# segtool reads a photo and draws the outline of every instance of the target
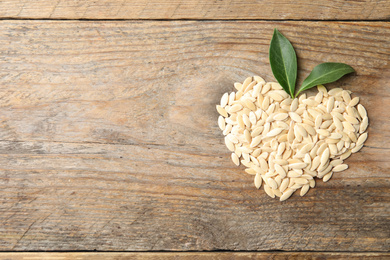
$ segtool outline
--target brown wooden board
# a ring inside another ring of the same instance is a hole
[[[390,24],[380,22],[331,22],[143,21],[90,22],[68,21],[1,21],[0,29],[0,251],[113,250],[119,251],[198,250],[245,250],[388,251],[390,239],[389,138]],[[370,117],[369,137],[364,148],[347,160],[350,169],[334,176],[330,182],[317,181],[317,186],[304,197],[296,195],[282,203],[269,197],[262,191],[256,190],[251,177],[243,173],[243,168],[234,166],[217,125],[216,105],[224,92],[233,90],[233,83],[257,73],[269,81],[273,80],[268,60],[268,46],[275,26],[287,36],[296,48],[301,68],[299,82],[317,63],[329,61],[349,63],[357,70],[356,74],[347,76],[328,87],[343,86],[359,96]]]
[[[261,252],[257,253],[251,252],[204,252],[174,253],[167,252],[151,253],[146,252],[138,253],[134,252],[128,253],[124,252],[122,253],[118,252],[112,253],[108,252],[102,253],[88,253],[78,252],[74,253],[64,252],[62,253],[0,253],[0,260],[67,260],[69,259],[88,260],[92,259],[97,260],[124,260],[128,259],[137,260],[167,260],[171,259],[196,260],[217,260],[234,259],[243,260],[252,259],[267,260],[271,259],[275,260],[308,259],[306,260],[325,259],[335,260],[346,259],[351,260],[362,259],[373,260],[390,259],[390,253],[341,253],[319,252]]]
[[[200,19],[261,19],[284,20],[288,19],[301,20],[390,20],[390,2],[386,0],[354,0],[350,1],[328,0],[299,0],[295,1],[289,0],[278,0],[274,1],[260,0],[221,0],[217,1],[201,0],[174,1],[166,0],[128,0],[118,1],[114,0],[86,1],[67,0],[63,1],[41,0],[37,1],[21,0],[17,1],[11,0],[0,1],[0,17],[7,18],[58,19]]]

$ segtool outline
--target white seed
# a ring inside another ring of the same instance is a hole
[[[363,146],[363,144],[359,146],[357,146],[352,149],[351,150],[352,153],[356,153],[356,152],[360,151],[360,150]]]
[[[262,77],[258,76],[254,76],[253,79],[258,83],[265,83],[265,81]]]
[[[317,116],[322,114],[322,112],[318,111],[317,110],[308,108],[307,110],[311,117],[312,116],[313,118],[317,118]]]
[[[250,161],[250,157],[248,153],[243,152],[242,154],[242,158],[243,157],[245,161],[249,162]]]
[[[359,123],[358,119],[352,116],[348,115],[344,115],[344,117],[349,123],[354,124],[359,124]]]
[[[229,112],[230,113],[234,113],[241,110],[243,107],[241,104],[234,104],[234,105],[230,107]]]
[[[335,159],[337,160],[333,160],[329,163],[334,167],[338,165],[342,164],[343,160],[339,159]]]
[[[283,96],[279,95],[281,94],[276,93],[273,91],[271,92],[270,93],[269,91],[268,96],[274,100],[279,102],[283,100],[284,99]]]
[[[247,77],[244,81],[242,85],[243,90],[244,89],[253,81],[252,78],[253,77]]]
[[[230,151],[234,152],[234,150],[235,148],[233,143],[226,137],[225,138],[225,143],[227,147]]]
[[[338,133],[331,133],[329,137],[331,139],[340,139],[344,136],[342,134]]]
[[[328,144],[329,150],[330,151],[330,155],[335,156],[338,152],[337,146],[334,144]]]
[[[332,170],[333,166],[329,164],[326,168],[318,172],[318,173],[317,177],[319,178],[323,178],[323,176],[324,176]]]
[[[254,164],[259,166],[260,165],[259,162],[254,156],[250,155],[250,159]]]
[[[267,184],[273,189],[277,189],[278,187],[278,186],[275,180],[271,178],[270,178],[268,179],[267,180]]]
[[[291,196],[295,191],[294,189],[288,188],[288,189],[284,191],[282,196],[280,197],[280,201],[282,201],[287,200],[290,196],[291,198]]]
[[[268,137],[272,137],[277,135],[281,133],[284,129],[282,128],[276,128],[270,131],[265,135]]]
[[[306,169],[310,169],[312,162],[311,158],[309,154],[310,153],[306,153],[304,158],[304,162],[307,164]]]
[[[322,182],[326,182],[332,177],[333,173],[334,172],[330,172],[326,174],[325,174],[322,180],[324,181]]]
[[[327,113],[329,113],[333,110],[334,106],[334,97],[330,97],[328,100],[326,109],[327,111]]]
[[[280,143],[278,146],[277,155],[281,156],[285,150],[286,146],[287,145],[283,142],[284,143]]]
[[[338,93],[340,93],[344,90],[340,88],[335,88],[333,89],[332,89],[329,91],[328,92],[329,95],[334,96]]]
[[[289,112],[289,115],[292,120],[298,123],[302,123],[302,118],[295,112]]]
[[[281,197],[282,195],[282,193],[278,190],[280,189],[272,189],[272,191],[275,195],[277,197]]]
[[[315,97],[315,101],[318,103],[321,103],[323,99],[323,98],[324,95],[322,91],[319,91]]]
[[[225,120],[222,116],[219,116],[218,119],[218,125],[219,127],[222,131],[225,130],[226,127]]]
[[[313,136],[317,134],[316,133],[315,129],[311,126],[305,123],[302,123],[304,124],[300,124],[303,126],[307,133]]]
[[[231,106],[235,100],[235,92],[231,92],[233,93],[230,93],[229,98],[228,105]]]
[[[311,171],[315,171],[313,170],[317,169],[321,162],[321,158],[319,155],[317,156],[313,159],[312,164],[310,168]]]
[[[261,154],[261,149],[259,148],[257,149],[252,152],[252,156],[257,157]]]
[[[333,121],[335,125],[337,130],[342,131],[343,131],[343,126],[339,118],[335,116],[333,117]]]
[[[245,125],[243,119],[241,115],[238,115],[237,117],[237,121],[240,128],[245,129],[246,126]]]
[[[258,145],[259,144],[260,144],[262,137],[263,136],[258,136],[254,138],[253,138],[251,143],[250,146],[250,147],[254,147]]]
[[[251,128],[251,123],[247,114],[243,114],[242,118],[245,125],[245,126],[249,128],[250,126]]]
[[[258,189],[260,188],[262,183],[262,179],[261,174],[257,173],[256,174],[254,180],[255,187]]]
[[[235,144],[239,142],[238,141],[237,137],[231,134],[228,134],[226,137],[233,143]]]
[[[348,122],[347,121],[343,121],[342,124],[343,124],[344,132],[354,132],[355,130],[353,126]]]
[[[288,114],[286,113],[280,113],[276,114],[273,118],[275,120],[281,121],[286,119],[288,118]]]
[[[314,158],[317,154],[317,152],[319,148],[319,146],[317,142],[314,147],[312,149],[309,154],[310,154],[310,157],[314,159]],[[314,141],[313,143],[315,143]]]
[[[223,130],[223,135],[227,135],[231,132],[232,128],[232,125],[231,124],[227,124],[224,131]]]
[[[308,183],[308,180],[304,178],[300,177],[301,178],[295,178],[294,181],[296,184],[299,184],[303,185]]]
[[[304,196],[309,190],[310,189],[310,185],[308,184],[304,184],[306,185],[303,185],[300,191],[300,196]]]
[[[321,124],[320,128],[325,129],[332,125],[333,123],[333,121],[331,120],[327,120],[325,121]]]
[[[359,97],[354,97],[349,103],[348,105],[351,107],[352,107],[356,106],[359,102]]]
[[[270,82],[269,82],[265,84],[262,89],[261,94],[263,94],[263,95],[267,93],[271,88],[272,86]]]
[[[248,108],[253,111],[256,110],[256,105],[248,99],[244,101],[244,105]]]
[[[229,99],[229,95],[230,94],[227,93],[223,94],[223,95],[221,99],[220,105],[221,107],[225,107],[228,103]]]
[[[299,101],[296,97],[292,102],[290,107],[290,111],[293,112],[295,112],[297,110],[299,103]]]
[[[367,113],[366,110],[363,105],[359,104],[357,107],[359,115],[362,117],[360,118],[364,118],[367,117]]]
[[[286,172],[283,167],[277,164],[274,164],[275,170],[279,175],[281,178],[285,178],[286,176]]]
[[[327,137],[330,135],[329,131],[328,131],[324,129],[316,129],[316,132],[321,135]]]
[[[242,84],[240,83],[234,83],[234,87],[239,91],[242,89]]]
[[[270,114],[274,113],[276,107],[275,103],[271,103],[273,104],[270,104],[268,108],[265,112],[269,115],[272,115]]]
[[[265,159],[263,157],[259,157],[257,158],[260,164],[260,166],[263,170],[267,171],[265,170],[268,170],[269,166]]]
[[[252,131],[251,136],[252,138],[260,135],[260,134],[264,129],[264,127],[263,126],[259,126],[257,127]]]
[[[270,104],[270,100],[268,96],[266,96],[263,101],[262,104],[262,108],[263,110],[267,110],[268,109]]]
[[[346,164],[341,164],[339,165],[338,165],[333,168],[333,172],[338,172],[346,170],[348,167],[348,165]]]
[[[236,166],[239,166],[240,165],[239,158],[236,153],[232,153],[231,156],[231,158],[233,162]]]
[[[283,90],[282,86],[278,83],[276,82],[271,82],[272,89],[277,90]],[[286,97],[288,96],[287,94]]]
[[[321,164],[319,165],[325,165],[329,160],[330,152],[329,148],[326,148],[322,154],[321,157],[321,162],[320,160]]]
[[[310,107],[315,107],[319,105],[319,103],[312,99],[306,99],[302,100],[302,103]]]
[[[292,126],[294,125],[290,124],[290,128],[287,135],[287,139],[289,143],[293,143],[295,136],[295,134]]]
[[[346,141],[341,140],[336,144],[337,150],[341,151],[343,149],[345,142]]]
[[[314,147],[314,143],[311,143],[304,145],[299,152],[302,154],[306,154],[307,153]],[[307,155],[310,157],[308,154]]]
[[[308,135],[305,129],[299,124],[298,124],[294,126],[296,127],[298,133],[303,137],[307,137]],[[294,131],[296,131],[295,129],[294,127]]]
[[[225,109],[220,106],[221,105],[217,105],[216,108],[219,114],[223,116],[224,117],[228,117],[228,115]]]
[[[245,128],[244,133],[245,140],[247,143],[251,143],[252,139],[250,132],[246,129]]]
[[[328,95],[327,89],[322,85],[318,85],[317,87],[318,91],[323,93],[324,97],[327,97]]]
[[[364,117],[360,125],[359,133],[361,133],[365,132],[368,126],[368,117]]]
[[[368,136],[368,134],[366,133],[362,133],[364,134],[360,135],[358,139],[357,138],[356,146],[358,146],[363,145],[366,140]]]
[[[320,114],[316,116],[315,123],[315,128],[318,129],[319,129],[322,124],[322,115]]]
[[[322,155],[323,151],[324,152],[328,145],[326,143],[322,143],[317,151],[317,155]]]
[[[279,189],[281,192],[284,192],[288,186],[290,181],[290,179],[288,178],[284,178],[281,183]]]
[[[288,161],[284,159],[274,159],[274,163],[282,166],[287,165],[288,165]]]
[[[246,170],[245,168],[245,172],[250,175],[255,175],[258,173],[252,168],[247,168]]]
[[[256,118],[259,119],[261,118],[263,110],[259,109],[255,111]]]
[[[345,90],[342,91],[342,96],[345,102],[348,104],[351,102],[351,98],[349,93]]]
[[[275,198],[275,194],[273,193],[271,188],[267,185],[264,185],[264,189],[267,195],[271,197],[271,198]]]

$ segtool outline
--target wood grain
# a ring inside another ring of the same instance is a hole
[[[7,0],[0,2],[0,17],[5,18],[62,19],[201,19],[261,19],[284,20],[289,19],[302,20],[390,20],[390,2],[386,0],[351,0],[347,1],[333,0],[277,0],[273,1],[261,0],[220,0],[216,1],[202,0],[173,1],[167,0],[128,0],[118,1],[114,0],[86,1],[79,1],[75,0],[61,1],[41,0],[37,1],[19,0],[21,1]]]
[[[174,253],[167,252],[151,253],[145,252],[139,253],[135,252],[111,253],[74,253],[65,252],[61,253],[0,253],[0,260],[67,260],[69,259],[88,260],[92,259],[97,260],[124,260],[128,259],[139,260],[168,260],[172,259],[195,260],[217,260],[234,259],[243,260],[252,259],[267,260],[271,259],[276,260],[299,259],[304,259],[308,260],[315,259],[332,259],[337,260],[346,259],[350,260],[361,259],[374,260],[389,259],[390,253],[347,253],[313,252],[229,252],[204,252]]]
[[[389,92],[390,24],[378,22],[319,22],[137,21],[108,22],[52,21],[1,21],[0,26],[0,192],[0,250],[10,251],[107,250],[142,251],[175,250],[251,250],[388,251],[390,239],[390,205]],[[286,35],[296,48],[301,68],[299,81],[317,64],[324,61],[345,62],[353,66],[358,72],[328,86],[343,86],[359,96],[370,117],[369,137],[363,150],[347,160],[350,167],[347,171],[335,175],[329,183],[317,182],[317,187],[302,198],[296,195],[282,204],[254,188],[252,178],[231,163],[216,121],[218,116],[215,107],[224,92],[233,90],[233,83],[256,73],[268,80],[273,80],[268,61],[268,45],[275,26]]]

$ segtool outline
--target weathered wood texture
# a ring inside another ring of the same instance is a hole
[[[42,0],[36,1],[22,0],[18,1],[12,0],[0,1],[0,17],[7,18],[62,19],[264,19],[283,20],[287,19],[304,20],[390,20],[390,0],[350,0],[346,1],[338,0],[278,0],[274,1],[262,0],[221,0],[217,1],[201,0],[174,1],[168,0],[128,0],[118,1],[114,0],[86,1],[69,0],[65,1]]]
[[[257,253],[251,252],[201,252],[179,253],[161,252],[163,253],[152,253],[144,252],[138,253],[134,252],[124,253],[63,253],[0,253],[0,260],[71,260],[75,259],[80,260],[124,260],[128,259],[137,260],[168,260],[172,259],[193,260],[221,260],[232,259],[243,260],[252,259],[267,260],[271,259],[276,260],[284,260],[303,259],[307,260],[316,259],[320,260],[325,259],[335,260],[346,259],[350,260],[361,259],[373,260],[390,259],[390,253],[351,253],[307,252],[293,252],[289,253],[279,252],[261,252]]]
[[[102,22],[4,21],[0,24],[0,123],[0,250],[128,250],[132,251],[161,250],[293,250],[346,251],[388,251],[390,239],[390,178],[389,113],[390,93],[389,47],[390,24],[375,22],[248,22],[194,21]],[[268,47],[274,26],[278,27],[296,46],[301,68],[299,79],[317,64],[324,61],[345,62],[352,65],[358,72],[328,86],[343,86],[359,96],[370,116],[369,138],[364,149],[347,160],[350,167],[347,171],[336,175],[327,184],[319,182],[303,199],[296,194],[286,202],[280,203],[254,188],[251,176],[244,175],[243,168],[234,167],[217,124],[215,106],[224,92],[233,90],[233,83],[258,73],[267,80],[273,80],[268,61]]]

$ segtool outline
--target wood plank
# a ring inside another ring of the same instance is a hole
[[[145,252],[139,253],[134,252],[112,253],[107,252],[103,253],[99,252],[95,253],[69,253],[65,252],[61,253],[46,253],[0,253],[0,259],[7,260],[33,260],[37,259],[42,260],[66,260],[70,259],[87,260],[91,259],[98,260],[123,260],[128,259],[141,260],[167,260],[171,259],[196,260],[215,260],[236,259],[240,260],[253,259],[266,260],[271,259],[275,260],[296,259],[326,259],[335,260],[346,259],[350,260],[359,259],[365,259],[374,260],[389,259],[390,253],[345,253],[323,252],[258,252],[201,252],[179,253],[164,252],[156,253],[149,253]]]
[[[350,1],[328,0],[319,0],[315,1],[307,0],[278,0],[274,1],[260,0],[222,0],[218,1],[198,0],[177,1],[165,0],[125,0],[121,1],[111,0],[89,1],[58,1],[44,0],[34,1],[22,0],[18,1],[6,0],[0,2],[0,18],[64,19],[262,19],[283,20],[287,19],[304,20],[390,20],[390,2],[386,0],[356,0]]]
[[[0,250],[8,251],[51,250],[147,251],[166,250],[253,250],[388,251],[390,239],[389,118],[390,89],[389,46],[390,24],[377,22],[255,22],[135,21],[111,22],[1,21],[0,26],[0,106],[1,110],[0,147]],[[347,160],[350,167],[347,171],[335,175],[329,183],[317,182],[317,187],[302,198],[297,195],[282,203],[255,189],[251,177],[244,174],[242,169],[232,164],[216,122],[218,117],[215,107],[223,93],[233,89],[233,83],[258,73],[267,80],[273,80],[268,60],[268,47],[274,27],[278,28],[294,43],[301,67],[300,80],[318,63],[327,61],[348,62],[358,72],[328,86],[344,86],[359,96],[370,116],[369,138],[364,149]]]

